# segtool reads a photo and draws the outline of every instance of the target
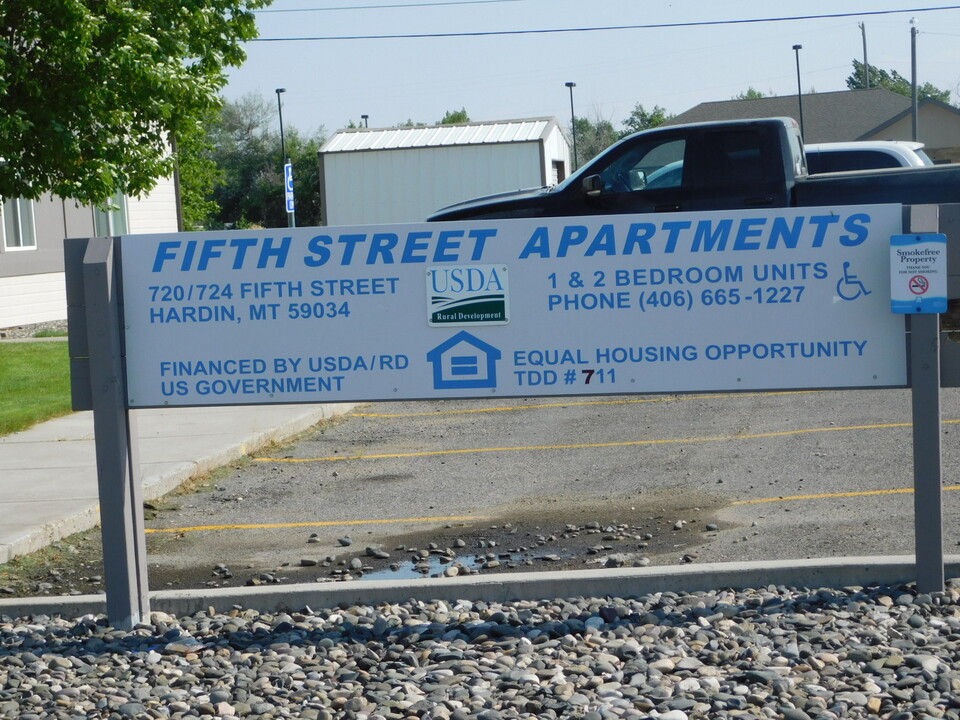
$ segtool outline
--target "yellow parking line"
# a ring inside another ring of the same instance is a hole
[[[286,523],[250,524],[238,524],[195,526],[170,528],[147,528],[145,533],[179,533],[218,530],[253,530],[310,527],[321,527],[395,524],[430,522],[476,521],[486,521],[490,518],[482,516],[442,516],[436,517],[352,520],[298,522]]]
[[[914,493],[914,488],[899,488],[891,489],[812,494],[763,498],[748,500],[734,501],[730,505],[749,505],[802,500],[830,499],[887,495],[902,494],[910,494]],[[960,485],[943,486],[942,491],[955,491],[960,490]]]
[[[677,444],[686,444],[760,439],[819,433],[828,433],[849,431],[906,428],[911,427],[912,423],[889,423],[879,424],[809,428],[765,433],[741,434],[708,437],[678,438],[569,444],[456,449],[361,455],[363,454],[312,458],[278,458],[264,457],[252,458],[256,462],[306,463],[323,462],[336,462],[350,460],[394,459],[502,452],[523,452],[557,450],[590,449]],[[958,423],[960,420],[946,420],[944,424]]]
[[[443,410],[415,413],[366,413],[356,412],[350,414],[354,417],[385,418],[402,418],[500,412],[507,412],[562,407],[611,405],[623,405],[647,403],[676,402],[684,400],[697,400],[744,397],[743,398],[817,393],[823,391],[815,390],[789,391],[754,393],[723,393],[698,395],[664,396],[609,400],[590,400],[544,403],[515,406],[473,408],[453,410]]]

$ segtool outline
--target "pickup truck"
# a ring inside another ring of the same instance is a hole
[[[960,165],[899,168],[809,175],[798,125],[792,118],[764,118],[660,127],[636,133],[622,139],[556,186],[498,194],[455,204],[433,213],[429,221],[664,212],[888,203],[915,204],[960,203]]]

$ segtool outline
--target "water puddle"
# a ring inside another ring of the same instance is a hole
[[[456,576],[470,575],[490,571],[494,572],[516,570],[556,564],[573,556],[573,553],[535,553],[515,551],[496,553],[475,553],[453,556],[432,554],[425,558],[414,558],[395,562],[382,569],[363,567],[362,574],[352,573],[355,579],[372,580],[411,579],[444,576],[450,568],[457,568]]]

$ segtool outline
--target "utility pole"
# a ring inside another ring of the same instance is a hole
[[[858,23],[862,33],[863,55],[863,68],[865,89],[870,89],[870,77],[869,66],[867,58],[867,43],[865,27],[865,23]]]
[[[799,52],[802,48],[802,44],[796,44],[791,47],[795,51],[796,59],[797,85],[797,92],[799,116],[799,121],[801,133],[801,137],[805,140],[803,112],[802,101],[802,95]]]
[[[918,91],[917,68],[916,45],[916,39],[918,32],[914,17],[910,19],[911,28],[911,56],[912,86],[912,138],[915,142],[919,140],[918,125]]]

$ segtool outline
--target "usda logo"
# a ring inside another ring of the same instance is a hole
[[[506,266],[482,265],[446,266],[428,268],[426,274],[428,306],[428,322],[430,326],[450,326],[484,324],[491,325],[502,325],[508,323],[508,287]]]

